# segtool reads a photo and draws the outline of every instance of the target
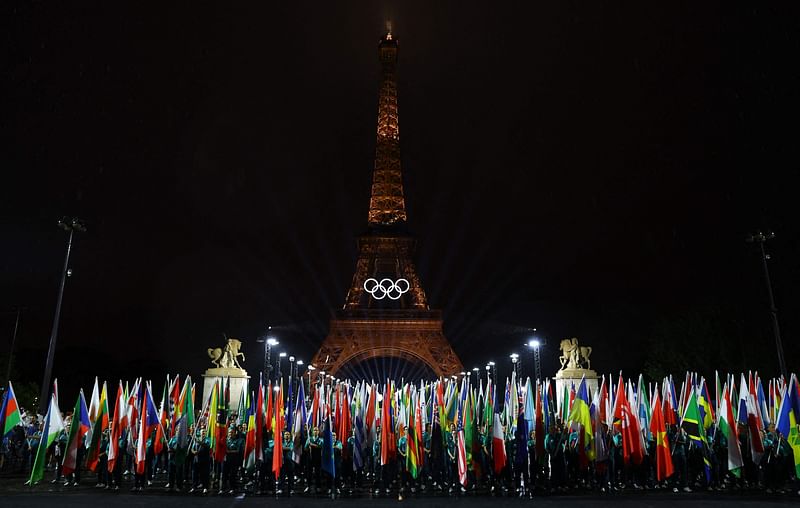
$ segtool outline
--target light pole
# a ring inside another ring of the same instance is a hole
[[[472,371],[475,375],[476,376],[475,381],[476,387],[479,383],[480,379],[480,370],[478,367],[474,367],[473,366]]]
[[[287,353],[285,352],[280,352],[277,361],[277,372],[278,378],[281,382],[282,380],[281,363],[281,359],[287,357]]]
[[[312,383],[312,372],[317,369],[315,368],[313,364],[309,364],[307,367],[308,379],[308,388],[306,391],[307,397],[309,393],[310,394]]]
[[[64,217],[57,223],[60,227],[69,233],[68,241],[64,263],[61,276],[53,325],[52,327],[47,356],[39,403],[39,413],[46,414],[49,401],[49,392],[59,323],[64,290],[66,278],[71,275],[71,270],[69,267],[69,262],[72,244],[73,236],[76,231],[81,232],[86,232],[85,226],[79,218],[73,217]]]
[[[258,343],[264,343],[264,361],[262,373],[262,377],[266,380],[270,380],[272,367],[271,362],[271,348],[279,344],[279,341],[270,335],[271,331],[271,325],[268,328],[268,335],[263,338],[257,340]]]
[[[787,379],[787,372],[784,359],[782,343],[777,315],[777,310],[774,299],[770,276],[767,262],[771,257],[766,253],[764,245],[766,241],[775,238],[774,232],[765,233],[759,232],[748,236],[744,239],[749,243],[758,243],[760,249],[761,257],[765,280],[767,288],[775,342],[778,359],[779,367],[784,378]]]
[[[539,339],[534,338],[528,341],[527,345],[532,354],[534,366],[534,373],[537,380],[541,379],[540,353],[540,349],[541,343]]]
[[[516,353],[509,354],[512,364],[513,371],[517,380],[519,377],[518,367],[519,365],[519,355]]]

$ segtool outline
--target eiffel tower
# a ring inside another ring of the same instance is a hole
[[[449,376],[464,370],[463,366],[444,336],[440,311],[430,309],[412,258],[417,242],[407,231],[400,158],[396,73],[398,45],[390,31],[379,41],[378,52],[382,69],[379,93],[376,151],[368,219],[368,231],[357,239],[359,254],[354,275],[342,309],[331,319],[329,334],[311,362],[317,369],[333,375],[343,367],[376,358],[395,358],[427,366],[436,376]]]

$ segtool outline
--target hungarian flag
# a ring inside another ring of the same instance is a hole
[[[654,404],[655,409],[652,413],[652,417],[650,423],[650,430],[655,438],[656,444],[655,456],[657,481],[661,482],[672,475],[674,471],[670,448],[667,436],[667,432],[662,409],[660,398],[656,389]]]
[[[636,415],[632,410],[625,392],[625,384],[621,374],[620,374],[614,408],[614,425],[622,435],[623,454],[624,464],[632,463],[639,464],[643,461],[643,452],[641,443],[642,439],[638,421]]]
[[[100,449],[102,441],[103,432],[109,427],[109,416],[107,394],[107,386],[104,381],[102,390],[99,395],[95,410],[94,420],[92,420],[92,408],[89,409],[89,418],[92,423],[85,439],[87,444],[87,457],[86,462],[87,466],[91,471],[95,472],[98,464],[100,454],[103,450]]]
[[[504,467],[507,461],[504,440],[504,436],[499,414],[495,413],[494,416],[494,422],[492,428],[492,454],[494,462],[494,469],[496,474],[500,473]]]
[[[10,380],[8,383],[8,389],[4,397],[2,408],[0,408],[0,440],[8,434],[17,425],[21,424],[21,416],[18,404]]]
[[[77,467],[80,467],[77,463],[78,448],[83,446],[83,441],[85,434],[90,430],[90,421],[82,388],[77,399],[74,409],[68,437],[66,452],[63,459],[62,470],[64,475],[68,475],[74,472]]]
[[[44,470],[46,459],[46,451],[55,441],[58,436],[65,428],[56,400],[55,395],[51,395],[50,401],[47,412],[45,416],[41,440],[36,452],[30,478],[28,484],[33,485],[41,481],[44,475]]]
[[[726,384],[720,398],[719,411],[719,430],[726,439],[728,448],[727,453],[727,467],[729,472],[740,478],[743,463],[738,437],[737,424],[734,416],[730,397],[731,395]]]

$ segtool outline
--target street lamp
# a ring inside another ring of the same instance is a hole
[[[539,339],[535,338],[528,341],[527,345],[533,357],[534,363],[534,371],[536,379],[539,380],[541,377],[540,354],[540,349],[541,343]]]
[[[518,369],[519,363],[519,356],[517,353],[513,353],[509,355],[509,356],[512,362],[513,372],[518,379],[519,375]]]
[[[765,251],[764,245],[766,241],[774,238],[775,234],[772,232],[765,233],[760,232],[749,235],[745,238],[746,242],[759,244],[765,280],[767,287],[769,300],[770,312],[772,319],[773,329],[779,366],[784,379],[787,379],[787,372],[783,354],[783,350],[777,313],[777,309],[775,305],[770,276],[767,261],[771,258]]]
[[[280,352],[277,361],[277,371],[278,379],[282,380],[281,363],[281,359],[286,357],[288,353],[284,352]]]
[[[74,217],[64,217],[57,223],[60,227],[69,233],[68,241],[64,263],[61,275],[54,320],[51,332],[45,369],[41,390],[41,395],[39,401],[39,410],[41,414],[46,414],[47,408],[49,401],[48,397],[54,359],[55,350],[57,339],[57,335],[66,278],[71,275],[72,271],[69,267],[69,262],[73,236],[74,232],[86,232],[86,227],[81,219]]]
[[[308,388],[307,393],[311,394],[310,393],[312,384],[311,376],[312,378],[312,372],[317,369],[315,368],[313,364],[309,364],[307,367],[308,377]]]

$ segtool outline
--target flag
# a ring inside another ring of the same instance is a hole
[[[632,462],[639,465],[642,462],[644,454],[642,449],[641,440],[641,434],[637,417],[633,412],[625,392],[625,384],[621,374],[620,375],[617,390],[617,395],[615,400],[613,413],[614,419],[614,425],[622,435],[623,458],[625,464]]]
[[[667,432],[660,400],[660,398],[656,389],[654,404],[655,409],[652,413],[652,418],[650,422],[650,430],[655,438],[656,444],[655,456],[657,481],[660,482],[672,475],[674,471],[670,448],[667,436]]]
[[[800,429],[798,429],[798,422],[800,422],[800,395],[798,391],[800,387],[796,378],[793,373],[786,389],[778,414],[776,427],[782,437],[786,439],[791,448],[793,453],[796,476],[800,478]]]
[[[13,390],[12,384],[9,379],[8,385],[8,389],[4,397],[3,405],[0,414],[0,441],[17,425],[21,424],[21,416],[18,403]]]
[[[94,430],[94,425],[100,412],[100,395],[98,382],[98,378],[96,376],[88,408],[88,413],[90,424],[89,430],[85,436],[85,443],[87,450],[91,443]]]
[[[47,449],[54,443],[60,432],[64,430],[64,424],[56,400],[55,395],[51,395],[50,401],[47,412],[45,416],[41,440],[35,454],[34,462],[28,484],[33,485],[41,481],[44,475],[44,471]]]
[[[507,460],[504,441],[504,436],[499,414],[494,414],[494,422],[492,428],[492,454],[494,462],[494,469],[496,474],[499,474],[505,466]]]
[[[321,467],[323,471],[327,472],[331,477],[335,478],[336,475],[334,457],[333,444],[332,427],[331,416],[329,413],[327,419],[324,423],[323,428],[323,442],[321,462],[322,461]]]
[[[277,392],[274,406],[275,410],[274,421],[273,444],[272,470],[276,478],[280,476],[280,471],[283,463],[282,437],[284,426],[283,397],[283,379],[281,379],[279,391]]]
[[[719,430],[726,439],[727,443],[727,469],[737,477],[741,477],[741,470],[743,466],[743,461],[738,438],[737,423],[733,413],[730,395],[726,384],[720,397],[720,402],[718,410],[719,420]]]
[[[690,387],[690,391],[689,398],[685,405],[683,417],[680,425],[686,432],[691,442],[701,450],[703,457],[707,482],[710,480],[710,457],[709,457],[705,431],[702,422],[702,417],[697,402],[696,390]]]
[[[65,476],[74,472],[76,468],[80,466],[77,461],[78,448],[84,445],[83,441],[85,434],[90,430],[90,421],[82,388],[75,405],[69,432],[66,450],[62,464],[62,471]]]
[[[585,379],[582,378],[566,423],[574,422],[580,424],[583,440],[583,446],[579,453],[585,453],[587,460],[594,460],[593,435],[592,422],[589,407],[589,397]]]
[[[406,468],[412,478],[416,479],[419,475],[419,450],[420,448],[417,429],[419,414],[420,412],[419,401],[417,401],[417,405],[413,415],[409,415],[409,423],[407,433],[406,467]]]
[[[147,442],[150,438],[152,434],[159,425],[159,416],[153,400],[149,385],[147,383],[143,388],[142,403],[140,412],[138,438],[135,456],[136,470],[139,475],[144,474],[145,470],[146,460]]]
[[[247,471],[251,471],[255,469],[256,465],[256,431],[255,398],[251,398],[251,406],[248,410],[247,419],[247,426],[245,442],[245,446],[243,460],[243,465]]]
[[[457,460],[458,466],[459,482],[466,488],[468,480],[467,473],[467,462],[465,440],[463,423],[463,419],[459,417],[459,421],[457,431]],[[499,416],[496,417],[499,422]]]
[[[100,445],[103,440],[103,434],[108,427],[108,395],[105,382],[103,382],[103,389],[100,393],[98,405],[98,411],[91,431],[92,437],[90,439],[87,433],[88,449],[86,452],[86,466],[91,471],[96,471],[100,458],[100,454],[103,450],[100,449]]]
[[[742,373],[740,387],[740,404],[739,421],[745,423],[748,429],[752,460],[756,465],[760,464],[762,458],[764,454],[764,448],[761,436],[761,428],[757,413],[757,409],[753,394],[749,389]]]
[[[118,390],[115,399],[115,406],[113,418],[110,422],[110,429],[111,429],[109,441],[107,464],[109,473],[113,472],[117,458],[119,457],[119,440],[125,427],[125,416],[126,412],[125,405],[125,396],[121,381],[119,381]]]
[[[293,434],[294,438],[293,461],[298,464],[301,462],[304,443],[304,426],[306,419],[306,411],[304,395],[304,383],[300,380],[295,408]]]

